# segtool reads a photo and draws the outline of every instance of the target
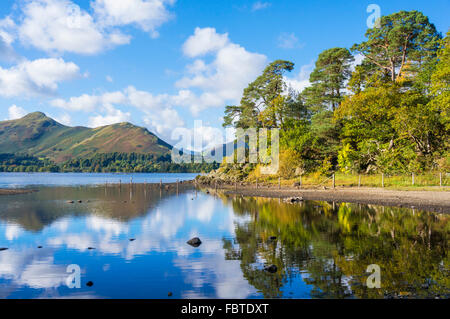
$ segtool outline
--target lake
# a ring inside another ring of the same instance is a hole
[[[69,186],[56,180],[70,178],[44,174],[32,178],[20,175],[5,182],[4,175],[0,175],[0,182],[7,186],[34,185],[38,191],[30,194],[0,196],[0,248],[9,248],[0,252],[0,298],[169,298],[205,298],[446,298],[450,296],[449,255],[449,216],[408,209],[353,204],[306,201],[300,204],[287,204],[277,199],[247,198],[198,189],[184,189],[177,193],[175,188],[161,190],[153,185],[96,185],[119,175],[88,174],[85,185],[77,179],[78,186]],[[368,265],[379,266],[381,288],[368,288]],[[78,266],[80,273],[80,288],[69,288],[75,277],[69,277]],[[159,181],[163,176],[133,175],[134,181]],[[198,247],[189,246],[186,241],[197,236],[203,243]],[[276,266],[276,272],[266,271],[271,264]],[[178,174],[164,180],[182,179]],[[54,180],[49,185],[41,185],[45,180]],[[123,182],[130,175],[121,175]]]

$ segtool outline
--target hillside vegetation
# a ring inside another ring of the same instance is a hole
[[[114,124],[97,128],[75,127],[65,126],[39,112],[26,115],[20,119],[0,122],[0,153],[24,154],[24,153],[38,157],[45,157],[57,163],[62,163],[75,158],[89,158],[100,153],[134,153],[152,155],[156,157],[165,156],[169,154],[172,147],[144,128],[138,127],[129,123]]]

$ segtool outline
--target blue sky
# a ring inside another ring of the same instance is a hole
[[[290,85],[300,90],[308,84],[308,77],[318,53],[332,47],[349,47],[363,40],[369,14],[366,10],[370,3],[378,4],[383,15],[403,10],[421,10],[444,35],[449,27],[450,0],[368,1],[313,1],[279,0],[275,1],[135,0],[2,0],[0,8],[0,120],[16,118],[28,112],[41,111],[68,125],[97,126],[127,121],[147,128],[169,142],[176,143],[170,136],[176,127],[194,128],[194,120],[202,120],[204,127],[195,132],[203,136],[207,143],[212,142],[214,126],[220,128],[225,105],[238,103],[242,91],[262,70],[266,64],[275,59],[286,59],[296,63],[296,68],[288,77]]]

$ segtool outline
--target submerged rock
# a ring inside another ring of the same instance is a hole
[[[135,240],[136,239],[133,238],[129,239],[130,242],[135,241]]]
[[[271,265],[266,267],[265,266],[264,270],[270,273],[276,273],[278,269],[276,265]]]
[[[36,247],[39,249],[40,249],[44,248],[41,246]]]
[[[201,240],[197,237],[191,239],[186,243],[194,247],[198,247],[202,244]]]
[[[173,295],[172,291],[171,293],[170,291],[168,294],[168,297],[172,297]]]
[[[91,287],[95,284],[91,281],[88,281],[86,284],[86,286]]]

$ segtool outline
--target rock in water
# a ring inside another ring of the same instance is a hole
[[[276,273],[277,271],[278,270],[276,265],[270,265],[272,266],[265,267],[265,269],[264,270],[270,273]]]
[[[286,198],[283,200],[285,203],[296,204],[294,203],[299,203],[303,201],[303,198],[301,197],[288,197],[290,198]]]
[[[7,248],[1,247],[0,250],[0,251],[4,251],[9,249]]]
[[[130,242],[135,241],[135,240],[136,239],[133,238],[129,239]]]
[[[67,203],[72,204],[75,202],[73,200],[69,200],[68,202],[67,200]]]
[[[91,281],[90,281],[86,283],[86,286],[91,287],[92,287],[94,283]]]
[[[41,246],[36,247],[39,249],[40,249],[44,248]]]
[[[168,297],[172,297],[173,295],[172,291],[171,293],[170,291],[168,294]]]
[[[96,248],[90,247],[86,248],[89,250],[94,250]]]
[[[194,247],[198,247],[202,244],[201,240],[197,237],[191,239],[186,243]]]

